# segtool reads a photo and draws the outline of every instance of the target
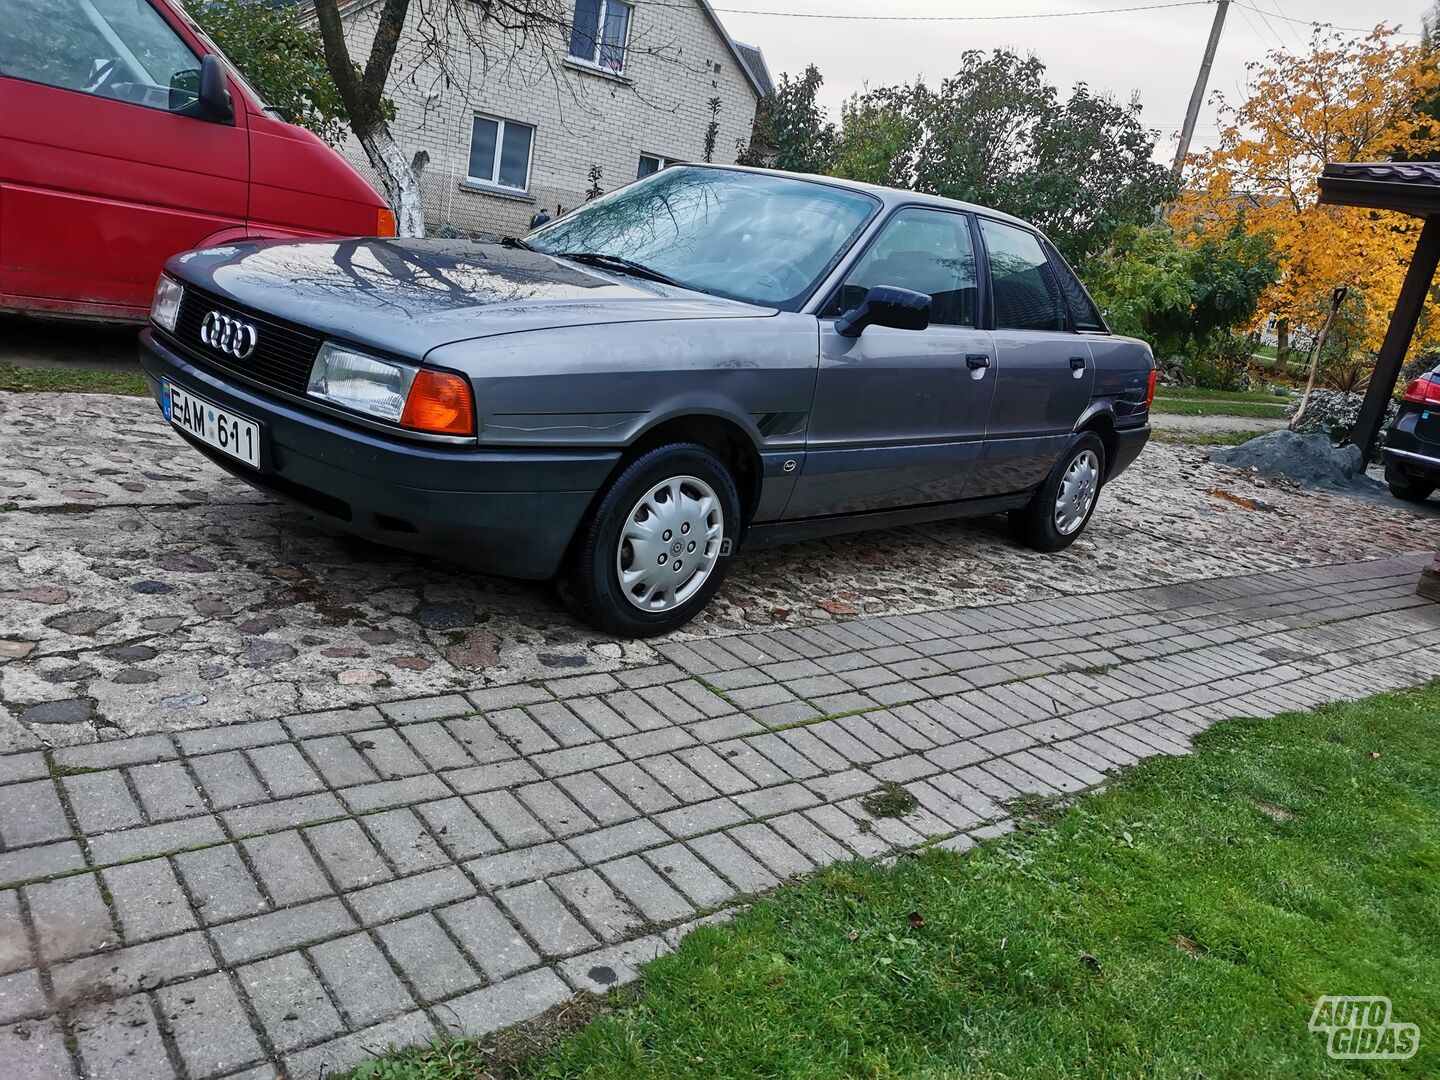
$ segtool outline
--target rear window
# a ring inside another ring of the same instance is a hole
[[[1053,270],[1058,280],[1076,329],[1082,331],[1108,332],[1107,328],[1099,312],[1082,283],[1053,246],[1047,245]]]

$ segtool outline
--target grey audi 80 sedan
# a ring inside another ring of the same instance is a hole
[[[1155,364],[1146,343],[1111,335],[1086,290],[1045,237],[1023,221],[979,206],[838,180],[732,167],[673,166],[587,204],[525,237],[498,242],[362,239],[240,243],[181,254],[168,261],[140,347],[143,366],[164,415],[197,450],[242,479],[361,536],[501,574],[558,581],[563,598],[581,616],[619,635],[648,636],[678,628],[709,601],[739,549],[866,528],[1007,511],[1017,539],[1044,552],[1066,548],[1087,525],[1102,486],[1135,460],[1148,437]]]

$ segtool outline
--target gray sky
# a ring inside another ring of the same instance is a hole
[[[910,81],[920,74],[933,82],[954,71],[958,54],[965,50],[1005,47],[1036,54],[1046,65],[1051,81],[1065,90],[1079,81],[1124,100],[1138,90],[1146,125],[1162,131],[1157,158],[1171,158],[1215,10],[1211,4],[1129,12],[1113,10],[1175,0],[862,0],[711,0],[732,35],[763,48],[773,74],[801,72],[808,63],[815,63],[826,80],[822,100],[838,121],[840,102],[867,83],[874,86]],[[1362,28],[1381,21],[1418,33],[1426,0],[1235,0],[1230,9],[1209,85],[1233,98],[1244,85],[1247,63],[1282,45],[1294,50],[1309,38],[1309,26],[1280,17]],[[1105,14],[989,21],[899,21],[901,16],[990,16],[1107,10]],[[748,14],[738,10],[890,16],[888,21],[855,21]],[[1194,149],[1213,143],[1217,134],[1215,111],[1208,101],[1201,109]]]

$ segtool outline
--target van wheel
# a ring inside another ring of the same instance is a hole
[[[709,450],[696,444],[672,443],[647,452],[625,468],[608,487],[583,526],[558,584],[563,599],[580,618],[612,633],[627,637],[648,637],[667,633],[685,624],[706,605],[724,579],[740,530],[740,498],[733,478],[724,463]]]
[[[1401,500],[1411,502],[1426,502],[1435,489],[1435,485],[1409,475],[1403,472],[1393,464],[1387,463],[1385,470],[1386,483],[1392,495]]]
[[[1089,431],[1078,434],[1070,443],[1028,504],[1009,515],[1012,532],[1021,543],[1036,550],[1051,552],[1065,549],[1081,534],[1094,511],[1105,473],[1105,447],[1099,436]]]

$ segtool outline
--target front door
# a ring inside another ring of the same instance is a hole
[[[967,467],[979,454],[995,384],[991,335],[977,328],[976,260],[968,214],[911,206],[895,212],[820,314],[820,361],[804,466],[784,516],[793,519],[947,502],[965,497]],[[845,338],[835,331],[835,317],[857,306],[870,288],[883,285],[902,287],[932,296],[931,324],[924,332],[870,326],[857,338]]]
[[[249,161],[244,105],[237,95],[235,125],[176,114],[195,99],[201,62],[195,51],[149,0],[0,0],[0,184],[5,190],[0,206],[0,294],[66,302],[91,313],[135,314],[146,309],[164,258],[195,245],[224,226],[244,224],[247,213]]]
[[[982,217],[979,225],[989,260],[995,325],[993,333],[999,377],[989,416],[986,445],[968,493],[973,496],[1014,493],[1034,487],[1046,476],[1073,432],[1074,426],[1091,398],[1095,365],[1086,337],[1074,331],[1054,270],[1038,236],[1028,229]]]

